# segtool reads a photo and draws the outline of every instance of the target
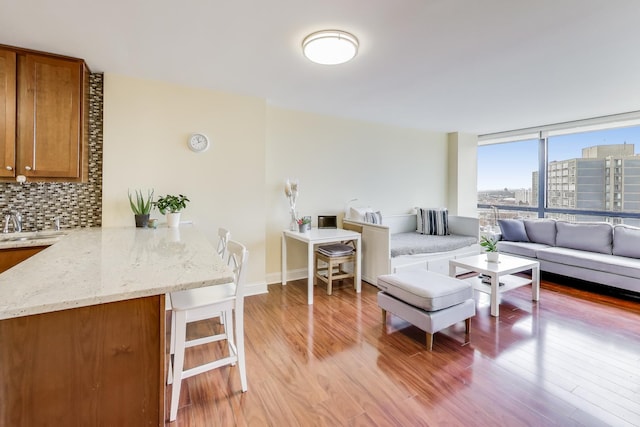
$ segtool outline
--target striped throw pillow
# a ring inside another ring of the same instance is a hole
[[[382,218],[380,210],[375,212],[366,212],[364,222],[375,224],[382,224]]]
[[[417,228],[422,230],[420,233],[430,235],[449,235],[448,222],[448,209],[444,208],[436,209],[421,209],[418,210],[418,222],[420,226]]]

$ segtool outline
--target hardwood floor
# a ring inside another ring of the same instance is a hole
[[[269,294],[247,297],[245,310],[248,392],[241,393],[237,369],[226,367],[184,381],[177,421],[170,426],[472,426],[640,426],[640,301],[602,295],[555,284],[543,277],[540,302],[533,303],[529,286],[503,294],[499,320],[490,316],[488,295],[476,293],[477,315],[472,319],[469,340],[465,344],[464,321],[435,335],[433,352],[425,351],[425,333],[392,315],[383,328],[374,286],[364,283],[360,296],[346,283],[335,288],[332,296],[327,296],[324,287],[315,286],[313,307],[306,304],[306,281],[290,282],[287,286],[269,285]],[[202,350],[188,349],[187,362],[203,357]],[[205,351],[221,351],[220,343],[213,343]],[[190,331],[215,326],[199,323]]]

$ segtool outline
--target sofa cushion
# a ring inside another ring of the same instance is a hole
[[[535,259],[537,256],[537,251],[541,249],[545,249],[551,247],[548,245],[538,243],[524,242],[498,241],[498,250],[505,253],[517,255]]]
[[[377,278],[377,286],[383,291],[392,296],[409,304],[427,311],[437,311],[463,302],[473,297],[472,285],[467,282],[438,273],[431,272],[425,269],[416,269],[414,270],[405,270],[394,274],[382,275]]]
[[[395,257],[405,255],[411,255],[452,251],[473,245],[477,242],[477,238],[469,236],[464,236],[451,234],[447,236],[426,235],[411,231],[412,232],[394,233],[390,235],[390,249],[391,257]]]
[[[613,228],[610,223],[600,222],[582,222],[574,223],[562,221],[556,221],[557,232],[556,239],[556,246],[581,250],[599,253],[612,254],[613,232]]]
[[[640,258],[640,228],[633,227],[622,225],[617,225],[614,227],[613,242],[613,248],[612,253],[615,255],[636,258]]]
[[[596,270],[618,275],[640,279],[640,260],[638,259],[572,249],[560,247],[553,247],[537,251],[538,259],[542,261],[546,261],[592,270]]]
[[[528,238],[530,242],[539,243],[551,246],[555,246],[556,234],[556,221],[551,219],[547,219],[529,220],[525,219],[523,221]]]
[[[517,219],[502,219],[498,221],[500,227],[503,240],[515,242],[529,242],[529,239],[527,235],[523,220]]]

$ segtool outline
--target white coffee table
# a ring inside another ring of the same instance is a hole
[[[539,276],[539,262],[522,258],[501,254],[497,263],[487,261],[486,254],[482,254],[473,256],[449,260],[449,275],[455,278],[457,271],[457,267],[479,273],[490,277],[490,284],[485,284],[478,276],[466,279],[473,285],[476,290],[490,294],[491,305],[491,316],[499,317],[499,295],[504,292],[523,286],[532,284],[532,301],[538,301],[540,285]],[[525,271],[532,270],[532,275],[531,279],[512,275],[516,273]]]

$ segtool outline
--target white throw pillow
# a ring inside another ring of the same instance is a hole
[[[370,207],[356,207],[358,208],[351,207],[350,210],[350,214],[348,219],[350,219],[356,221],[365,222],[365,214],[368,212],[373,212],[373,209]]]

